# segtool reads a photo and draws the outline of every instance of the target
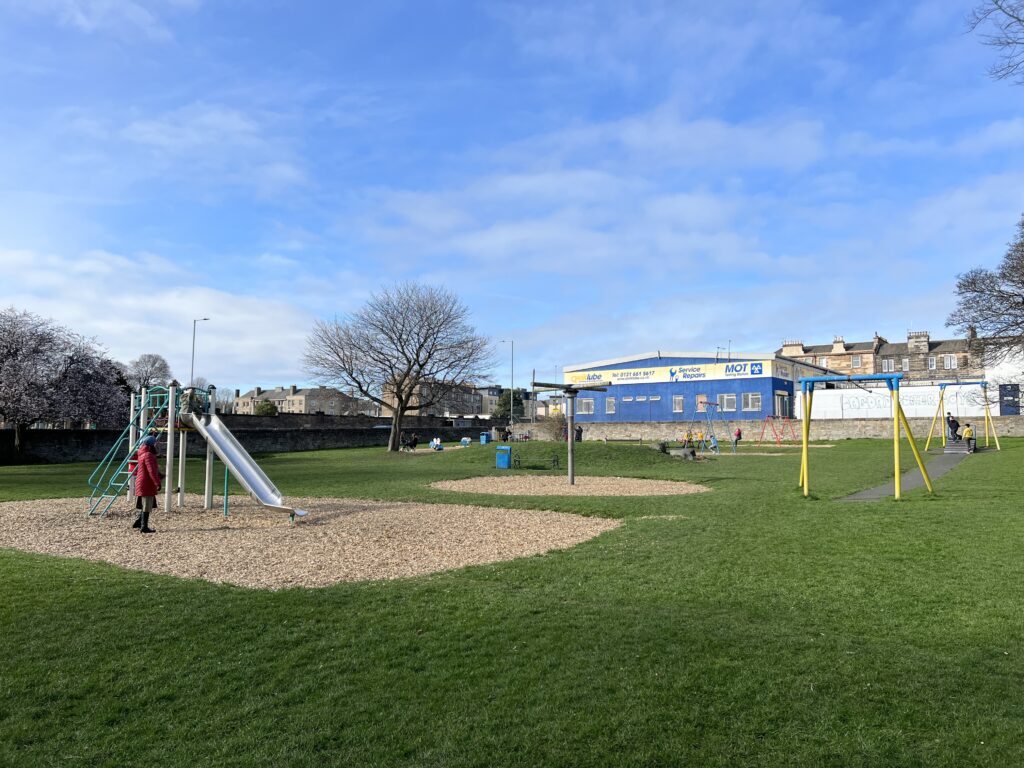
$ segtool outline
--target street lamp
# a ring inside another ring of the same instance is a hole
[[[510,376],[511,380],[510,395],[510,405],[509,426],[510,432],[514,422],[514,340],[501,340],[500,343],[509,343],[511,347],[511,372]]]
[[[190,379],[190,388],[194,383],[194,366],[195,348],[196,328],[196,324],[201,321],[207,321],[211,319],[207,317],[202,317],[204,318],[193,319],[193,326],[192,349],[191,356]]]

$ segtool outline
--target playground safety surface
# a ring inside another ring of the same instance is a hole
[[[595,476],[575,476],[575,485],[569,485],[566,474],[542,475],[512,474],[504,476],[484,476],[459,480],[449,480],[432,483],[431,487],[443,490],[486,494],[536,496],[654,496],[683,495],[711,491],[710,487],[685,482],[636,478]]]
[[[82,499],[57,499],[0,503],[0,546],[29,552],[107,562],[130,569],[262,589],[328,586],[339,582],[407,578],[473,565],[497,562],[572,547],[620,525],[623,521],[553,512],[458,505],[320,498],[288,498],[290,502],[311,514],[290,526],[287,515],[269,510],[246,498],[231,498],[231,516],[225,519],[219,509],[203,510],[200,495],[187,495],[185,508],[154,512],[150,523],[158,532],[148,536],[130,528],[136,512],[120,500],[104,518],[88,518]]]

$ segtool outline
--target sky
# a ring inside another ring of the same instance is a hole
[[[1024,208],[1024,87],[988,78],[996,53],[964,28],[971,1],[880,2],[611,0],[549,2],[424,0],[347,3],[292,0],[0,0],[0,305],[40,314],[97,340],[117,360],[162,353],[180,380],[189,376],[194,318],[210,317],[196,326],[195,375],[229,389],[313,384],[300,359],[314,321],[343,318],[383,286],[409,280],[445,286],[463,299],[478,330],[495,340],[494,382],[509,382],[513,340],[516,385],[559,376],[563,365],[657,350],[772,351],[788,338],[813,343],[869,339],[875,331],[895,342],[914,329],[947,339],[957,273],[999,262]]]

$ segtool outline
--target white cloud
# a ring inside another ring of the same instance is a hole
[[[193,10],[200,4],[198,0],[159,0],[148,2],[141,0],[7,0],[7,4],[19,9],[51,17],[60,24],[88,34],[101,33],[110,33],[125,37],[141,34],[147,38],[156,41],[167,41],[173,39],[173,34],[162,17],[163,10]]]
[[[304,380],[299,359],[313,318],[302,306],[302,300],[285,292],[278,298],[233,291],[227,286],[212,288],[198,283],[189,271],[177,270],[173,264],[155,254],[123,255],[98,250],[74,257],[30,251],[0,250],[0,272],[15,277],[0,286],[0,306],[13,306],[48,317],[84,335],[95,337],[115,359],[127,361],[149,351],[165,355],[178,379],[187,378],[190,362],[192,319],[209,316],[211,321],[200,324],[196,346],[196,373],[219,385],[237,386],[297,383]]]

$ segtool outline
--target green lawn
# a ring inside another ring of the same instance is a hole
[[[710,495],[632,499],[518,498],[457,494],[428,489],[431,481],[493,472],[494,449],[477,446],[436,456],[389,456],[371,449],[265,456],[260,463],[284,493],[512,505],[625,518],[626,525],[571,550],[409,580],[268,593],[132,572],[105,565],[0,550],[0,765],[177,766],[493,766],[738,766],[1014,766],[1024,764],[1024,509],[1019,490],[1024,440],[1005,439],[1002,452],[974,455],[936,483],[936,495],[910,491],[903,501],[850,504],[833,499],[891,478],[891,443],[848,440],[811,452],[813,498],[805,501],[796,488],[799,458],[746,456],[692,464],[638,446],[582,444],[577,472],[694,480],[714,488]],[[82,495],[91,465],[0,468],[0,500]],[[553,445],[517,444],[524,466],[542,466]],[[197,461],[189,470],[196,491],[203,475]]]

